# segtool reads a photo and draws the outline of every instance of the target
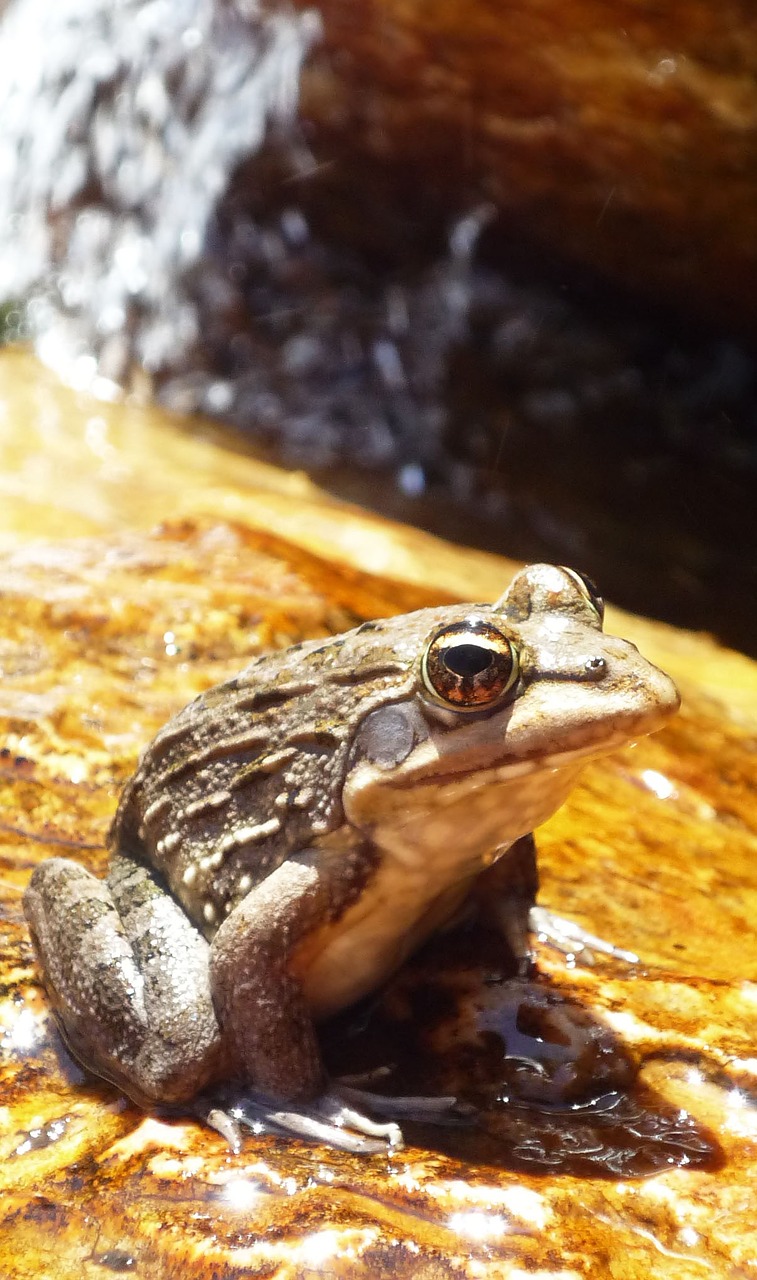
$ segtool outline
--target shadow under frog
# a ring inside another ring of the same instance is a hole
[[[476,913],[465,923],[429,941],[388,984],[381,995],[331,1021],[322,1031],[323,1054],[329,1070],[341,1078],[375,1078],[393,1092],[451,1094],[464,1104],[458,1115],[437,1118],[432,1124],[416,1120],[404,1123],[406,1134],[417,1145],[469,1163],[526,1172],[614,1178],[639,1178],[675,1167],[720,1168],[723,1152],[710,1129],[639,1081],[638,1063],[612,1029],[535,969],[525,976],[514,957],[503,956],[500,934]],[[696,1066],[710,1073],[699,1057]]]
[[[327,1081],[315,1026],[380,988],[410,955],[477,895],[525,973],[536,879],[532,842],[525,858],[511,852],[564,801],[584,761],[659,728],[679,706],[674,684],[627,642],[604,634],[602,603],[591,583],[570,569],[538,564],[521,571],[495,605],[453,605],[369,623],[343,635],[258,658],[237,677],[202,694],[159,732],[124,791],[109,838],[111,869],[103,882],[69,859],[53,858],[36,869],[23,901],[39,964],[58,1023],[77,1058],[144,1106],[169,1105],[198,1109],[238,1147],[239,1123],[265,1122],[351,1150],[368,1152],[402,1145],[398,1117],[428,1113],[428,1100],[351,1094]],[[212,1100],[220,1083],[232,1101],[226,1110]],[[538,932],[550,929],[542,911]],[[390,1116],[384,1124],[364,1112]]]

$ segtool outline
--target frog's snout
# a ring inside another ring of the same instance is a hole
[[[681,695],[673,679],[658,667],[650,666],[654,676],[650,686],[650,696],[654,701],[661,715],[667,720],[679,710],[681,703]]]
[[[632,642],[617,640],[614,645],[622,645],[625,652],[616,651],[613,655],[617,663],[610,667],[610,679],[612,680],[614,665],[621,708],[624,702],[631,718],[638,716],[645,725],[643,732],[652,732],[667,722],[679,709],[681,702],[679,690],[670,676],[643,656]]]

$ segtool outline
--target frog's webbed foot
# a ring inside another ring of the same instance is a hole
[[[280,1133],[314,1142],[359,1156],[372,1156],[394,1151],[404,1146],[400,1125],[392,1121],[371,1120],[343,1097],[337,1087],[310,1102],[290,1103],[254,1095],[237,1102],[224,1111],[217,1108],[205,1113],[205,1121],[224,1136],[234,1153],[240,1152],[242,1127],[256,1134],[268,1132]]]
[[[529,912],[529,925],[533,933],[542,942],[554,948],[567,957],[588,965],[593,965],[596,960],[595,952],[629,964],[638,964],[639,958],[636,953],[616,946],[612,943],[589,932],[577,923],[557,915],[545,908],[533,905]]]
[[[424,1123],[457,1122],[468,1119],[469,1113],[454,1096],[391,1096],[362,1089],[341,1081],[330,1081],[326,1091],[314,1100],[304,1103],[291,1104],[254,1095],[235,1101],[225,1109],[198,1107],[198,1114],[224,1137],[235,1154],[241,1149],[243,1127],[257,1134],[272,1130],[356,1154],[392,1153],[405,1145],[398,1119]],[[372,1112],[383,1119],[373,1119],[367,1112]]]

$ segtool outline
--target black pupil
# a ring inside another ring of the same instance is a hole
[[[460,644],[449,648],[444,654],[444,663],[448,670],[459,677],[473,677],[484,671],[491,663],[493,656],[491,650],[474,644]]]

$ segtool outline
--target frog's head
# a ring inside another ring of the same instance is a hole
[[[584,758],[605,753],[657,729],[678,709],[679,697],[672,680],[641,656],[633,643],[603,633],[603,605],[592,583],[571,569],[535,564],[519,573],[496,604],[435,611],[436,625],[429,631],[426,611],[418,615],[417,651],[414,656],[415,683],[407,695],[371,712],[358,731],[344,794],[346,816],[361,826],[400,821],[403,809],[408,822],[440,807],[457,813],[456,823],[476,820],[474,811],[486,809],[485,827],[496,827],[496,811],[510,806],[514,795],[531,796],[518,826],[544,820],[563,800]]]

